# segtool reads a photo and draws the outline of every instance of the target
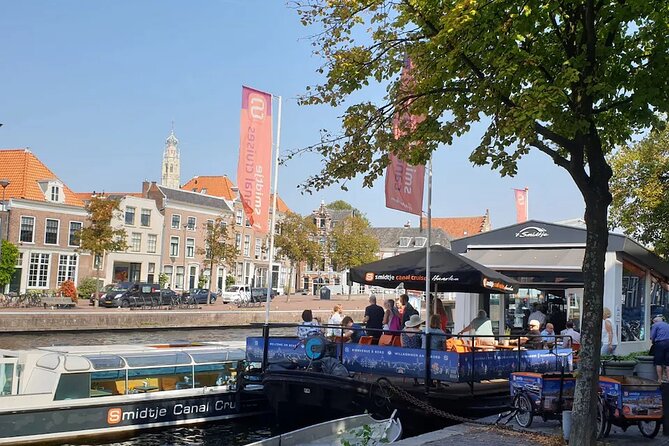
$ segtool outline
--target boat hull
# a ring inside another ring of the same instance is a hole
[[[123,401],[117,398],[98,398],[99,401],[88,400],[86,405],[76,400],[59,401],[60,405],[30,409],[16,410],[0,410],[0,444],[23,444],[57,442],[73,438],[104,436],[160,427],[202,423],[219,420],[258,415],[268,412],[266,399],[261,391],[232,391],[218,392],[204,391],[199,394],[184,396],[162,393],[147,394],[146,398],[129,398]]]

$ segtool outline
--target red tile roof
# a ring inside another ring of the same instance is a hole
[[[226,176],[196,176],[189,180],[186,184],[181,187],[182,190],[203,193],[202,191],[205,190],[204,194],[224,198],[228,200],[233,200],[237,197],[237,193],[232,190],[235,186],[233,182]],[[285,202],[279,197],[277,197],[277,212],[284,213],[290,210],[289,209]]]
[[[441,218],[435,217],[432,218],[432,227],[442,229],[453,239],[457,239],[473,235],[490,230],[489,215],[482,215],[484,216],[464,217],[445,217]],[[427,227],[427,219],[422,217],[422,224],[424,228]]]
[[[5,199],[13,198],[18,199],[19,198],[43,202],[47,201],[44,193],[40,187],[39,182],[46,180],[57,180],[62,181],[28,149],[0,149],[0,178],[9,180],[10,184],[5,191]],[[65,198],[65,204],[76,206],[83,206],[84,203],[78,198],[76,194],[63,183],[63,191]]]

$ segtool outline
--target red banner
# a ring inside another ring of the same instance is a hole
[[[424,165],[414,166],[400,159],[395,154],[389,153],[390,162],[386,169],[385,188],[386,207],[421,216],[422,210],[424,183]],[[413,131],[424,118],[406,112],[402,114],[396,114],[393,121],[393,130],[395,139],[398,139],[408,131]],[[410,89],[413,79],[411,72],[413,67],[411,60],[407,59],[403,68],[400,81],[403,89]],[[404,107],[410,106],[410,100]]]
[[[269,231],[269,212],[272,147],[272,130],[271,95],[248,87],[243,87],[240,132],[240,148],[237,173],[237,184],[246,216],[255,230],[265,233]]]
[[[526,188],[524,189],[514,189],[515,195],[515,199],[517,215],[517,223],[522,223],[528,220],[528,189]]]

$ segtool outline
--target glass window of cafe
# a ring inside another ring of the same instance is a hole
[[[545,314],[547,322],[552,322],[557,330],[562,330],[567,320],[572,320],[578,328],[580,317],[580,312],[577,298],[573,296],[566,296],[565,290],[546,291],[530,288],[521,288],[516,295],[507,295],[505,300],[504,317],[505,332],[527,330],[529,316],[534,309],[534,303],[538,304],[538,309]],[[500,311],[499,306],[501,301],[499,295],[491,295],[489,315],[496,330],[500,323]]]
[[[651,319],[657,316],[664,316],[665,319],[669,320],[669,283],[666,281],[655,276],[651,276],[651,288],[650,293],[651,313],[650,315]]]
[[[620,338],[622,342],[627,342],[642,341],[646,339],[645,290],[645,279],[646,273],[644,270],[630,262],[623,261],[622,296],[621,329]]]

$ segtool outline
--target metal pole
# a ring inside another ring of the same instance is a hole
[[[281,96],[277,96],[278,100],[277,131],[277,136],[275,154],[274,176],[272,213],[270,229],[269,265],[268,284],[266,300],[265,317],[265,325],[269,324],[270,305],[271,299],[273,267],[274,245],[274,238],[276,219],[277,208],[278,182],[279,155],[280,145],[282,100]]]
[[[428,161],[428,189],[427,212],[427,241],[425,267],[426,275],[426,286],[425,290],[426,296],[426,305],[425,313],[426,317],[425,324],[425,334],[426,344],[430,340],[428,335],[429,329],[429,323],[431,311],[430,298],[430,278],[431,280],[430,265],[431,235],[431,210],[432,188],[432,162],[431,157]],[[425,392],[429,393],[431,377],[430,351],[429,346],[425,345]]]

